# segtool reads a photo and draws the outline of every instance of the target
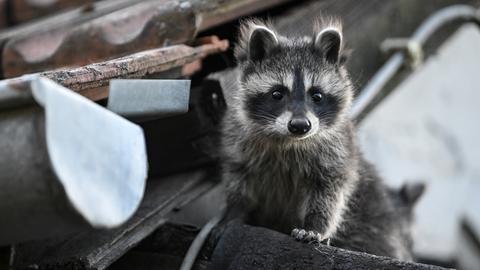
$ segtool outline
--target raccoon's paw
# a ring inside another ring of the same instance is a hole
[[[291,235],[293,237],[298,241],[306,242],[311,243],[309,242],[320,243],[325,240],[326,240],[321,234],[315,231],[311,230],[306,230],[296,228],[292,230]]]

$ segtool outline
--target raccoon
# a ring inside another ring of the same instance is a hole
[[[426,185],[421,181],[412,182],[408,181],[399,188],[389,188],[388,191],[395,207],[395,213],[396,220],[394,233],[398,235],[394,239],[402,241],[401,246],[407,249],[406,255],[409,260],[415,260],[411,256],[413,253],[414,240],[413,242],[414,220],[414,210],[417,203],[419,201],[426,189]]]
[[[297,240],[324,242],[328,240],[331,245],[348,249],[409,260],[411,255],[399,232],[396,216],[396,209],[387,189],[371,165],[363,159],[356,144],[354,129],[348,113],[355,93],[345,66],[344,43],[341,24],[338,19],[320,20],[314,28],[314,34],[310,37],[286,37],[279,34],[267,23],[256,20],[245,21],[240,28],[240,36],[235,51],[239,71],[236,77],[236,90],[230,93],[227,102],[228,107],[223,120],[221,141],[223,178],[226,185],[228,212],[227,219],[235,217],[242,218],[248,224],[270,228],[294,236]]]

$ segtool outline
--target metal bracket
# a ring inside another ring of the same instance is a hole
[[[424,56],[424,52],[421,43],[413,39],[405,38],[389,38],[382,42],[380,46],[381,51],[387,54],[392,54],[393,52],[400,51],[404,53],[407,57],[406,65],[410,68],[413,69],[417,68],[423,62]]]
[[[466,5],[454,5],[442,9],[425,20],[409,39],[405,38],[389,39],[385,40],[381,45],[382,51],[387,52],[396,51],[371,79],[361,92],[354,102],[351,112],[351,117],[359,122],[358,118],[366,112],[366,108],[370,106],[375,97],[406,63],[411,68],[416,68],[423,62],[423,54],[422,45],[437,31],[443,26],[453,21],[472,22],[476,22],[480,27],[480,10],[477,10],[475,7]]]
[[[190,80],[168,80],[124,79],[110,80],[109,95],[107,109],[132,120],[141,121],[150,120],[185,113],[188,111],[190,89]]]

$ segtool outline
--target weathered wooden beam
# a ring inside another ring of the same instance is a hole
[[[140,207],[134,217],[124,225],[116,229],[110,230],[103,230],[87,232],[60,239],[54,239],[27,243],[16,246],[15,255],[13,265],[15,269],[60,269],[104,269],[132,248],[166,221],[166,215],[174,209],[191,201],[210,189],[216,184],[210,180],[210,174],[200,171],[158,179],[150,179],[147,185],[145,197]]]
[[[37,74],[51,79],[93,100],[98,100],[108,96],[108,90],[106,87],[111,79],[118,78],[138,78],[183,66],[187,64],[192,63],[210,54],[225,51],[228,47],[228,42],[214,37],[207,37],[199,40],[200,45],[195,47],[183,45],[178,45],[145,51],[117,59],[110,60],[105,62],[97,63],[78,68],[50,71]],[[0,109],[15,106],[26,102],[30,99],[30,82],[34,76],[24,76],[7,80],[1,81],[0,86]]]
[[[112,60],[65,71],[58,71],[46,72],[41,75],[56,81],[64,86],[80,93],[84,90],[108,85],[108,81],[113,78],[140,78],[147,75],[165,71],[174,67],[182,66],[213,53],[224,51],[228,48],[228,42],[224,40],[221,41],[216,38],[211,38],[204,44],[197,47],[191,47],[184,45],[175,45],[170,47],[150,50],[138,53],[117,59]]]
[[[91,0],[55,0],[51,1],[33,0],[10,0],[10,15],[12,19],[12,23],[16,24],[20,23],[36,18],[60,11],[60,10],[82,5],[84,4],[88,5],[94,2]]]
[[[393,270],[397,269],[408,270],[437,270],[446,269],[441,267],[410,262],[401,261],[390,258],[372,255],[364,253],[350,251],[324,245],[316,245],[298,242],[288,235],[283,234],[263,228],[250,226],[234,222],[228,224],[219,241],[216,246],[211,259],[211,264],[209,269],[220,270],[228,269],[232,270],[255,269],[259,270],[268,269],[296,269],[300,270],[313,269],[329,270],[354,269],[386,269]]]

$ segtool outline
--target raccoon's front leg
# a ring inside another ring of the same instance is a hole
[[[324,240],[322,235],[316,231],[312,230],[308,231],[304,229],[294,228],[291,233],[291,236],[295,238],[296,240],[300,241],[309,242],[320,243]],[[329,241],[328,244],[329,246]]]
[[[304,221],[304,229],[296,228],[292,230],[292,235],[295,239],[308,242],[312,241],[330,243],[329,239],[333,236],[340,225],[342,221],[342,217],[347,205],[347,201],[350,194],[349,194],[348,190],[341,189],[334,192],[313,192],[306,203],[306,213]]]

